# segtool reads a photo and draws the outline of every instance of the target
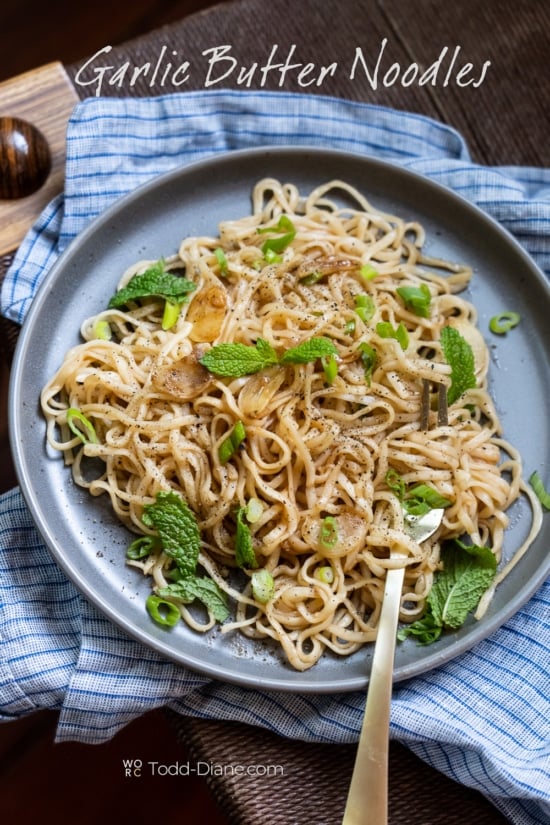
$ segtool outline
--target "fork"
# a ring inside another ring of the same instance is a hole
[[[342,825],[386,825],[388,818],[388,777],[389,731],[396,636],[405,566],[387,571],[384,595],[375,645],[363,722]],[[430,537],[440,525],[444,509],[432,509],[422,516],[411,519],[405,518],[405,528],[418,544]],[[431,393],[431,383],[424,379],[422,386],[420,426],[424,430],[428,430]],[[437,421],[439,426],[445,426],[448,420],[446,387],[439,383],[437,387],[438,405]],[[407,558],[402,554],[392,550],[392,559]]]

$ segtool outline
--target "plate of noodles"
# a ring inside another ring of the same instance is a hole
[[[544,450],[550,441],[550,425],[545,412],[550,345],[548,284],[522,248],[488,216],[439,184],[386,162],[337,151],[288,147],[239,151],[214,157],[157,178],[116,203],[79,236],[54,265],[31,308],[19,340],[13,368],[10,405],[12,443],[21,488],[46,545],[70,579],[100,611],[134,637],[174,661],[215,678],[265,689],[323,692],[359,689],[367,683],[385,577],[394,550],[404,553],[406,569],[394,676],[398,681],[437,667],[487,637],[526,602],[549,572],[549,528],[528,479],[535,470],[544,478]],[[459,568],[455,585],[480,592],[459,623],[441,615],[434,595],[452,566]],[[408,516],[442,507],[441,527],[421,545],[404,529]],[[485,573],[460,579],[472,557]],[[446,417],[438,418],[437,399],[444,393]],[[429,645],[419,632],[424,623],[433,635]]]

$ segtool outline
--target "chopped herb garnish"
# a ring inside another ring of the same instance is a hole
[[[200,363],[214,374],[225,377],[238,377],[256,373],[270,366],[293,364],[305,364],[330,355],[336,355],[338,351],[333,342],[326,338],[320,337],[315,337],[285,351],[280,359],[271,345],[267,341],[260,339],[252,346],[239,343],[224,343],[215,345],[200,359]]]
[[[261,517],[263,513],[264,506],[260,500],[254,497],[252,497],[247,503],[245,509],[246,518],[248,522],[252,524],[257,522]]]
[[[184,603],[192,603],[195,599],[201,602],[208,610],[217,622],[223,622],[229,615],[225,595],[216,582],[207,577],[201,576],[189,578],[182,578],[159,589],[159,596],[177,599]]]
[[[466,544],[457,539],[444,544],[441,553],[443,569],[435,574],[433,585],[427,598],[427,612],[423,619],[401,629],[398,634],[398,639],[403,640],[409,636],[414,636],[421,645],[429,644],[437,640],[445,629],[455,630],[463,625],[469,613],[475,609],[482,595],[489,587],[495,576],[497,564],[496,558],[490,548]]]
[[[366,342],[361,342],[358,347],[359,352],[364,371],[365,379],[369,385],[372,379],[372,375],[377,361],[377,355],[375,350]]]
[[[144,272],[133,276],[125,287],[121,288],[109,301],[109,308],[124,306],[129,302],[149,297],[159,297],[173,304],[180,304],[186,301],[189,292],[193,291],[196,287],[194,283],[181,276],[175,275],[165,269],[164,261],[160,260]]]
[[[185,501],[174,491],[159,491],[156,496],[156,503],[145,505],[142,520],[145,525],[156,530],[159,536],[162,548],[166,554],[174,560],[177,566],[185,576],[194,576],[200,550],[201,542],[199,529],[195,516]]]
[[[550,510],[550,494],[546,489],[541,477],[538,471],[534,471],[529,478],[529,482],[542,505],[545,509]]]
[[[328,550],[332,549],[336,544],[338,540],[338,526],[335,517],[331,516],[325,516],[321,523],[319,542],[322,548]]]
[[[420,516],[432,509],[447,508],[452,504],[452,501],[438,493],[438,491],[426,484],[420,484],[409,489],[406,493],[402,501],[404,509],[411,515]]]
[[[195,575],[201,544],[200,532],[196,518],[186,502],[174,491],[161,491],[157,493],[155,503],[145,505],[142,520],[145,526],[155,529],[158,535],[150,540],[166,554],[175,562],[176,570],[168,571],[166,576],[176,581],[158,589],[158,595],[150,596],[147,601],[147,608],[153,619],[161,624],[171,625],[177,613],[179,619],[179,608],[167,599],[176,599],[185,603],[190,603],[196,599],[202,602],[217,621],[224,621],[228,614],[224,595],[216,583],[208,577]]]
[[[401,476],[394,468],[390,468],[386,473],[385,479],[386,483],[399,500],[408,514],[416,516],[420,516],[433,509],[446,508],[452,504],[451,500],[443,496],[434,488],[424,483],[408,487]]]
[[[228,262],[224,251],[220,246],[214,250],[214,254],[216,258],[220,268],[220,274],[224,277],[226,277],[228,273]]]
[[[406,309],[421,317],[428,317],[431,303],[431,294],[429,288],[425,283],[418,286],[407,286],[399,287],[395,290],[402,300]]]
[[[97,319],[93,326],[93,333],[95,338],[102,340],[110,340],[112,337],[112,331],[110,326],[108,322],[104,319]]]
[[[81,440],[83,444],[92,443],[99,443],[99,440],[92,424],[82,412],[76,408],[71,407],[67,411],[67,423],[71,431]]]
[[[404,498],[406,490],[406,485],[401,475],[393,468],[389,468],[386,473],[385,478],[385,483],[401,502]]]
[[[169,330],[176,324],[180,314],[182,306],[182,303],[173,303],[167,300],[165,302],[161,327],[164,330]]]
[[[322,582],[326,584],[332,584],[334,580],[334,572],[332,567],[327,565],[316,568],[314,574],[315,578]]]
[[[409,342],[408,333],[402,321],[395,329],[390,322],[379,322],[376,326],[376,331],[379,336],[383,338],[393,338],[397,340],[403,350],[407,349]]]
[[[299,283],[307,286],[312,285],[316,283],[326,276],[327,273],[322,271],[317,270],[299,279]]]
[[[240,343],[222,343],[214,346],[200,359],[200,363],[211,372],[222,377],[239,377],[250,374],[256,373],[267,367],[272,366],[278,363],[278,358],[275,351],[268,342],[263,339],[258,339],[255,345],[251,346]]]
[[[379,271],[370,264],[363,264],[360,269],[360,274],[362,278],[368,281],[372,280],[379,275]]]
[[[231,459],[245,439],[246,437],[246,431],[244,423],[239,420],[236,423],[230,433],[221,443],[218,450],[218,456],[221,463],[224,464]]]
[[[245,520],[247,513],[246,507],[242,507],[237,510],[236,518],[237,520],[237,527],[235,539],[235,560],[238,566],[246,569],[253,568],[257,568],[258,564],[254,550],[251,531]]]
[[[161,626],[172,627],[176,625],[181,617],[180,609],[173,603],[155,595],[150,595],[146,601],[146,608],[149,614],[154,621]]]
[[[448,390],[447,399],[449,405],[453,403],[468,389],[475,388],[477,384],[475,374],[475,362],[472,347],[454,327],[446,326],[441,330],[441,344],[446,361],[451,367],[451,385]]]
[[[269,571],[265,568],[254,571],[251,576],[251,582],[252,594],[257,601],[263,604],[267,603],[274,596],[275,590],[275,586],[273,577]]]
[[[297,346],[286,350],[280,359],[280,363],[284,365],[289,364],[302,364],[309,363],[316,360],[316,359],[338,354],[338,350],[332,341],[323,337],[314,337],[303,342]]]
[[[496,334],[505,334],[520,323],[521,317],[518,312],[510,311],[504,311],[492,317],[489,322],[489,327],[490,331]]]
[[[266,261],[269,263],[277,262],[276,256],[280,255],[294,240],[296,233],[296,229],[293,223],[288,216],[283,214],[279,218],[278,223],[274,226],[262,228],[257,228],[257,232],[260,234],[276,232],[282,232],[283,234],[265,241],[262,247],[262,252]]]
[[[365,323],[372,319],[376,309],[374,301],[371,295],[365,294],[356,295],[354,299],[356,313],[361,319]]]
[[[326,382],[329,386],[333,384],[338,372],[338,364],[335,355],[329,355],[321,358],[321,362],[322,364]]]
[[[126,553],[126,557],[131,560],[139,560],[148,557],[152,552],[158,548],[159,544],[157,537],[149,536],[142,536],[142,537],[135,539],[129,546]]]

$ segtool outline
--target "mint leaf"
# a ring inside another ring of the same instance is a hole
[[[197,288],[194,283],[182,277],[166,271],[164,261],[161,260],[142,273],[134,275],[126,286],[116,292],[109,301],[108,307],[113,308],[125,305],[129,302],[148,297],[159,297],[173,304],[180,304],[186,302],[188,293]]]
[[[252,535],[249,527],[245,520],[246,512],[246,508],[242,507],[237,511],[237,529],[235,539],[235,559],[238,566],[242,568],[257,568],[258,564],[253,547]]]
[[[280,359],[271,345],[263,339],[258,339],[254,346],[247,345],[240,343],[222,343],[214,346],[204,354],[200,360],[201,364],[214,374],[225,377],[239,377],[259,372],[263,369],[273,365],[304,364],[331,355],[337,355],[338,351],[333,342],[326,338],[320,337],[314,337],[286,351]]]
[[[158,593],[160,597],[178,599],[185,603],[191,603],[196,599],[202,602],[217,621],[222,623],[228,617],[229,613],[224,593],[213,580],[207,577],[193,577],[191,578],[184,578],[159,589]]]
[[[428,598],[428,602],[435,622],[446,628],[457,629],[464,623],[469,612],[475,609],[481,597],[491,583],[496,572],[497,561],[495,556],[489,548],[476,545],[468,545],[458,540],[446,544],[442,549],[441,558],[443,569],[436,577]]]
[[[426,615],[420,620],[399,630],[398,639],[402,641],[409,636],[415,636],[419,644],[429,644],[437,640],[444,629],[456,630],[464,623],[469,613],[475,609],[481,597],[493,581],[496,571],[497,563],[496,558],[489,548],[476,545],[468,545],[456,539],[443,545],[441,556],[443,567],[434,577],[434,583],[428,596]]]
[[[362,364],[364,369],[364,374],[366,382],[370,385],[372,379],[372,375],[377,362],[377,353],[370,345],[365,342],[361,342],[358,347]]]
[[[403,627],[398,631],[397,635],[398,641],[404,641],[407,637],[412,636],[416,638],[419,645],[428,645],[438,640],[442,633],[442,629],[441,625],[437,624],[429,610],[422,619],[416,621],[410,625]]]
[[[200,363],[211,372],[222,377],[239,377],[250,374],[256,373],[267,367],[278,363],[277,354],[268,342],[259,338],[254,347],[240,343],[223,343],[215,345],[200,358]]]
[[[304,364],[314,361],[318,358],[326,357],[330,355],[338,355],[338,350],[332,341],[323,337],[314,337],[292,348],[285,351],[280,360],[280,364]]]
[[[442,329],[440,338],[444,356],[447,362],[451,367],[451,386],[449,387],[447,400],[449,405],[453,403],[468,389],[475,388],[477,384],[475,376],[475,362],[472,347],[454,327],[447,326]]]
[[[183,575],[188,576],[194,575],[201,544],[199,528],[195,516],[185,501],[174,491],[161,491],[156,494],[156,503],[145,506],[142,518],[144,525],[156,529],[160,538],[162,548],[168,556],[172,558]]]

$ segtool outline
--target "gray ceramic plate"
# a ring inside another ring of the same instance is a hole
[[[262,688],[308,692],[346,691],[365,687],[373,651],[365,650],[344,660],[327,655],[309,672],[296,673],[267,645],[250,644],[237,635],[198,635],[181,625],[168,632],[151,623],[144,608],[149,583],[125,565],[124,557],[129,535],[112,517],[107,499],[92,498],[73,485],[61,459],[45,448],[45,426],[37,405],[41,388],[58,367],[67,348],[79,342],[79,325],[85,317],[104,308],[122,271],[136,259],[161,257],[175,252],[182,236],[216,233],[218,221],[249,214],[252,185],[265,175],[297,183],[306,190],[335,176],[353,183],[378,207],[424,223],[429,253],[472,264],[475,274],[469,296],[479,310],[479,322],[492,347],[491,386],[507,436],[522,452],[526,475],[538,468],[545,476],[544,462],[550,438],[550,420],[546,413],[550,344],[550,292],[544,277],[517,244],[489,218],[446,189],[393,165],[359,156],[321,150],[278,148],[229,153],[173,172],[151,182],[113,206],[76,239],[51,270],[32,307],[19,340],[12,375],[10,413],[12,444],[20,485],[36,523],[55,559],[86,597],[125,631],[172,660],[219,679]],[[397,681],[430,670],[467,650],[496,629],[531,596],[549,572],[550,523],[546,521],[540,538],[498,590],[486,616],[481,622],[470,621],[459,631],[426,648],[409,641],[398,646],[395,668]],[[487,332],[489,318],[498,311],[512,308],[520,312],[524,321],[509,335],[498,338]],[[526,531],[528,507],[523,503],[514,507],[505,553],[509,557]]]

